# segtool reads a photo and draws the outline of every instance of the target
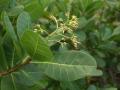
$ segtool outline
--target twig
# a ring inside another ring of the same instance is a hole
[[[25,61],[20,64],[18,64],[15,66],[5,71],[1,72],[0,73],[0,77],[5,76],[11,73],[16,71],[17,70],[18,70],[22,67],[30,63],[31,59],[28,55],[25,59]]]

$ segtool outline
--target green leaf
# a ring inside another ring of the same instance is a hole
[[[51,2],[54,0],[29,0],[30,2],[25,5],[25,11],[29,12],[30,16],[32,17],[32,21],[33,21],[37,20],[40,16],[46,14],[46,10],[48,7],[50,3]]]
[[[120,26],[119,26],[113,30],[112,36],[119,35],[120,33]]]
[[[2,77],[1,83],[2,87],[1,85],[0,90],[22,90],[20,89],[27,90],[37,90],[46,86],[46,83],[41,80],[45,79],[44,80],[46,79],[44,78],[42,72],[40,72],[38,68],[34,65],[31,64],[26,66],[25,67],[18,71],[13,72],[13,73],[6,76]]]
[[[15,77],[13,74],[10,74],[10,75],[3,77],[1,81],[1,86],[0,90],[38,90],[38,88],[39,88],[41,87],[31,86],[27,86],[23,85],[18,82],[17,81],[16,75]]]
[[[34,61],[31,63],[37,64],[39,65],[45,74],[52,78],[56,80],[65,81],[71,81],[86,77],[87,76],[97,76],[102,75],[102,72],[96,69],[97,67],[96,63],[93,57],[84,51],[64,51],[66,52],[62,52],[57,54],[55,60],[57,61],[53,62],[40,62]]]
[[[30,64],[25,66],[18,72],[15,72],[13,73],[16,78],[16,82],[17,82],[22,85],[28,86],[32,86],[36,84],[37,85],[40,87],[45,87],[46,84],[43,82],[41,82],[46,80],[44,79],[46,79],[44,75],[37,66],[33,65],[34,64]]]
[[[19,43],[14,43],[10,37],[10,36],[7,35],[6,38],[5,38],[3,43],[4,47],[5,55],[6,55],[7,65],[10,67],[12,67],[19,63],[23,58],[24,57],[24,53],[21,49],[21,47],[17,44]]]
[[[9,16],[16,16],[20,14],[22,11],[23,13],[24,7],[23,5],[19,5],[9,10],[8,13]]]
[[[3,77],[1,81],[1,90],[17,90],[19,89],[16,89],[16,86],[14,82],[14,79],[9,76],[5,77]]]
[[[39,18],[41,13],[42,13],[43,8],[41,6],[39,2],[39,0],[31,0],[25,7],[25,11],[27,11],[30,15],[31,16],[33,21],[38,19]]]
[[[20,39],[26,30],[30,30],[31,26],[31,19],[28,13],[26,12],[21,13],[18,17],[17,22],[17,33],[19,37]]]
[[[31,31],[27,31],[23,34],[23,38],[22,36],[21,41],[23,46],[31,57],[35,60],[43,61],[47,61],[52,60],[52,54],[49,48],[43,39],[40,35]]]
[[[9,5],[9,0],[0,0],[0,12],[3,10],[7,9],[7,8]]]
[[[9,18],[6,12],[3,13],[3,18],[6,30],[9,34],[11,36],[12,40],[17,42],[17,37],[15,31]]]
[[[112,30],[110,28],[106,28],[100,31],[101,33],[101,37],[103,41],[110,39],[112,36]]]
[[[1,44],[0,46],[0,71],[6,70],[8,68],[5,55],[4,50]]]

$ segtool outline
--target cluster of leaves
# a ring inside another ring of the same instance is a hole
[[[116,90],[120,88],[120,64],[119,60],[120,56],[120,10],[120,0],[0,0],[0,54],[0,90],[54,90]]]

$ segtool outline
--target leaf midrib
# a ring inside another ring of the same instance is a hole
[[[60,63],[48,62],[30,62],[33,64],[49,64],[61,66],[74,67],[75,66],[88,67],[97,67],[93,65],[84,65],[80,64],[82,65],[78,64],[80,65],[75,64],[71,65],[73,64],[60,64],[62,63],[58,64]]]

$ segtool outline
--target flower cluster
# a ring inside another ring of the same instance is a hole
[[[68,25],[74,30],[76,30],[78,27],[79,23],[78,22],[78,18],[76,16],[72,16],[72,17],[69,22]]]

